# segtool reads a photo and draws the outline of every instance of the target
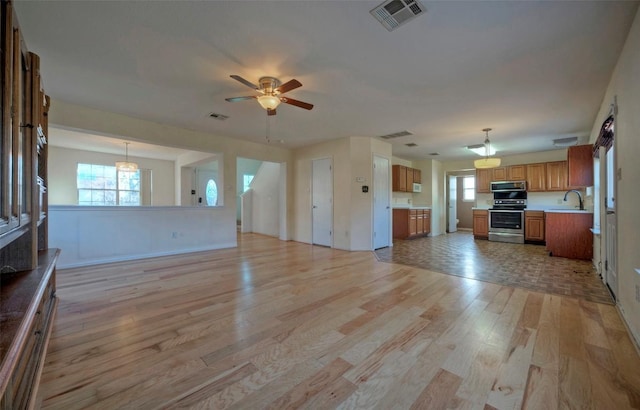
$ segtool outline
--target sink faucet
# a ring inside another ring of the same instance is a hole
[[[564,196],[564,201],[567,201],[567,197],[569,193],[573,192],[577,194],[579,201],[579,208],[580,210],[584,210],[583,200],[581,194],[578,190],[570,190],[566,192]]]

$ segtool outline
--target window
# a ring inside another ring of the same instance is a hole
[[[606,153],[606,194],[606,205],[607,209],[615,209],[615,184],[616,172],[614,150],[612,146]]]
[[[206,185],[206,190],[205,194],[207,205],[208,206],[215,206],[217,205],[218,193],[217,185],[213,179],[209,179]]]
[[[243,177],[243,192],[246,192],[250,187],[250,185],[254,177],[254,175],[244,174]]]
[[[475,176],[465,176],[463,179],[463,201],[472,202],[470,201],[475,201]]]
[[[140,188],[140,170],[133,172],[119,172],[114,166],[110,166],[91,164],[78,164],[77,173],[78,205],[99,206],[138,206],[141,204]]]

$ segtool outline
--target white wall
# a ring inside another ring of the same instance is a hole
[[[373,245],[372,241],[373,207],[372,185],[373,179],[373,156],[377,155],[391,159],[391,144],[366,137],[350,137],[326,142],[295,150],[294,177],[294,216],[293,239],[302,242],[311,243],[311,177],[312,159],[332,158],[333,168],[333,194],[334,198],[333,215],[333,247],[348,250],[371,250]],[[362,185],[368,185],[370,189],[368,193],[362,193]],[[365,180],[361,183],[355,179],[361,177]]]
[[[638,237],[640,233],[640,213],[637,208],[640,203],[640,191],[637,186],[640,179],[640,168],[638,161],[640,154],[640,10],[636,16],[619,59],[592,129],[590,141],[595,142],[602,123],[607,116],[613,99],[617,95],[618,111],[616,118],[615,140],[617,167],[621,175],[617,182],[617,200],[616,211],[617,219],[618,305],[637,342],[640,342],[640,302],[635,298],[640,289],[640,276],[635,269],[640,269],[640,252],[638,252]]]
[[[232,247],[236,247],[236,232],[235,221],[229,219],[222,208],[210,207],[101,207],[49,206],[49,246],[62,249],[57,268],[65,268],[191,252]]]
[[[279,194],[280,172],[280,164],[268,162],[262,162],[251,184],[252,195],[251,231],[271,236],[279,236]]]
[[[53,126],[73,129],[90,130],[106,136],[117,136],[133,141],[139,141],[155,144],[214,154],[219,154],[223,156],[223,165],[220,170],[223,182],[221,186],[224,195],[233,197],[236,190],[236,160],[238,156],[247,157],[279,163],[292,161],[292,151],[281,147],[255,143],[218,135],[190,130],[134,118],[119,114],[97,110],[56,100],[51,103],[49,115],[49,123]],[[225,201],[224,206],[216,209],[222,219],[229,222],[235,229],[236,207],[236,201]],[[180,198],[179,190],[173,189],[174,198]],[[293,176],[288,174],[288,184],[293,184]],[[286,239],[290,238],[290,234],[286,232]],[[175,176],[180,171],[175,170]]]
[[[49,146],[48,157],[48,197],[50,205],[77,205],[78,194],[77,189],[77,163],[86,163],[113,166],[116,161],[123,160],[122,156],[88,151]],[[131,161],[137,162],[140,168],[152,170],[152,206],[174,206],[174,165],[172,161],[133,157],[129,157]]]
[[[246,158],[237,158],[236,192],[237,198],[236,197],[237,205],[237,213],[236,217],[238,221],[241,219],[240,210],[241,212],[241,202],[240,197],[243,192],[243,178],[245,174],[250,175],[256,175],[262,163],[262,161],[255,160]]]

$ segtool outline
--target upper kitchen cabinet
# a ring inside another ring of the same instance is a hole
[[[400,165],[392,165],[392,191],[407,192],[407,167]]]
[[[421,170],[417,169],[413,169],[413,182],[416,183],[421,184]]]
[[[512,181],[521,181],[526,180],[527,173],[526,172],[526,165],[512,165],[514,166],[509,166],[507,169],[507,180]]]
[[[526,164],[526,172],[527,190],[530,192],[539,192],[546,191],[546,163],[537,163],[533,164]]]
[[[476,169],[476,193],[490,193],[490,183],[493,177],[493,169]]]
[[[421,183],[421,170],[412,168],[406,166],[400,165],[392,165],[392,190],[395,192],[407,192],[411,193],[415,191],[413,191],[414,183]]]
[[[546,163],[546,191],[567,191],[567,161],[557,161],[555,162],[550,162]]]
[[[583,188],[589,186],[593,186],[593,166],[592,145],[581,145],[579,146],[573,146],[568,148],[567,160],[568,168],[568,188]]]
[[[507,167],[498,167],[492,169],[492,176],[491,181],[506,181],[508,180],[507,173]]]

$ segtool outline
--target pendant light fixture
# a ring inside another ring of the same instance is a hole
[[[126,154],[125,161],[119,161],[115,163],[116,168],[118,171],[125,172],[133,172],[137,170],[138,170],[138,164],[137,164],[133,162],[129,162],[128,157],[128,148],[129,142],[124,142],[125,146]]]
[[[488,134],[492,129],[490,128],[486,128],[482,130],[486,133],[486,137],[484,142],[485,148],[485,158],[476,160],[474,161],[474,165],[476,169],[486,169],[499,167],[501,163],[501,159],[494,157],[490,157],[491,149],[490,142]]]

